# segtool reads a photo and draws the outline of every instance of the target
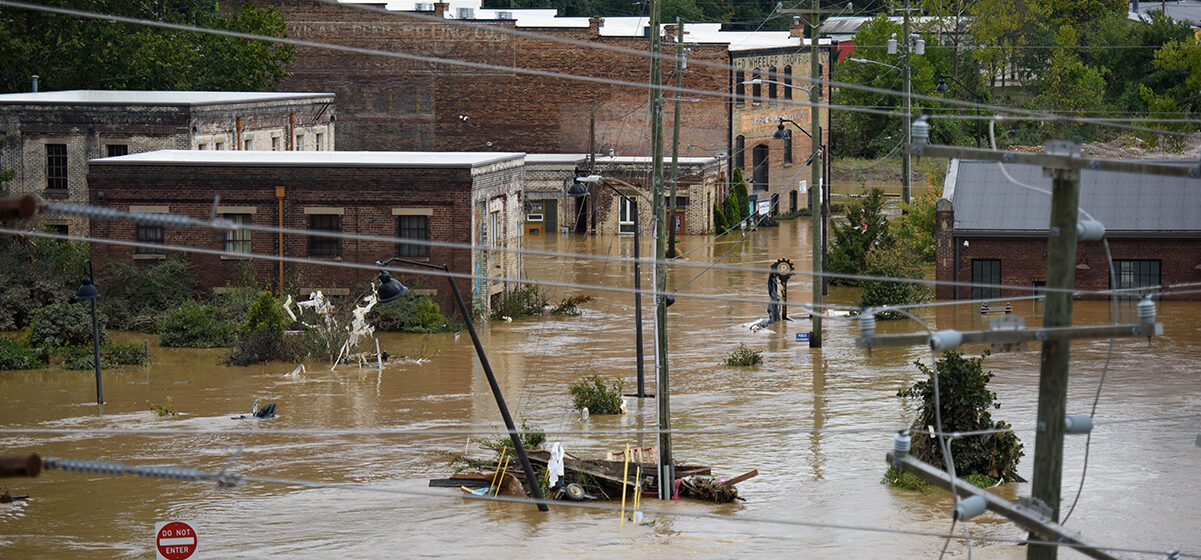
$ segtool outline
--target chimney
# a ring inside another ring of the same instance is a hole
[[[591,37],[595,38],[600,36],[600,29],[604,22],[604,17],[594,16],[589,18],[589,33]]]
[[[790,33],[789,37],[795,37],[804,38],[804,31],[806,26],[801,16],[794,16],[793,21],[789,29]]]
[[[671,23],[664,26],[664,36],[662,40],[663,43],[669,43],[676,42],[677,32],[677,26],[675,23]]]
[[[32,82],[32,92],[35,93],[39,91],[39,75],[35,74],[31,76]]]
[[[446,13],[450,6],[449,3],[443,2],[437,2],[433,4],[434,8],[434,16],[440,18],[444,18]]]

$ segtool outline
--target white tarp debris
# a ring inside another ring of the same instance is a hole
[[[549,487],[555,487],[558,479],[564,475],[564,460],[565,452],[560,442],[555,442],[550,445],[550,459],[547,464],[548,480]]]

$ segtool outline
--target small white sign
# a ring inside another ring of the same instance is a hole
[[[765,216],[769,214],[771,208],[770,199],[763,199],[757,201],[757,213],[762,216]]]
[[[803,194],[807,193],[807,180],[800,180],[799,183],[799,194]]]

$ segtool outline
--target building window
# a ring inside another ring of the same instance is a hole
[[[280,151],[280,145],[281,141],[279,136],[275,136],[271,138],[271,147],[272,151]]]
[[[793,163],[793,153],[792,138],[793,137],[789,136],[783,139],[783,161],[785,164],[789,164]]]
[[[762,89],[761,88],[761,72],[759,68],[754,68],[752,76],[752,103],[757,104],[761,102]]]
[[[251,231],[243,229],[234,229],[225,232],[225,251],[230,253],[249,254],[252,252],[251,247]],[[226,214],[222,216],[231,222],[240,225],[249,225],[251,222],[251,214]]]
[[[297,134],[295,137],[294,151],[301,151],[303,148],[304,134]]]
[[[397,237],[404,239],[413,239],[425,241],[429,241],[429,216],[421,215],[402,215],[397,217]],[[410,257],[429,258],[429,246],[407,243],[398,243],[396,255],[402,257]]]
[[[502,20],[514,20],[513,13],[508,11],[498,11],[497,14],[497,19]]]
[[[136,242],[161,245],[164,243],[164,232],[162,226],[154,225],[138,225],[136,232]],[[155,248],[140,246],[135,249],[135,254],[163,254],[162,248]]]
[[[317,236],[309,236],[309,257],[341,257],[341,240],[336,238]],[[309,230],[339,232],[341,216],[336,214],[310,214],[309,219]]]
[[[777,97],[777,84],[774,82],[778,81],[776,71],[774,67],[768,69],[768,97],[775,100]]]
[[[795,213],[798,208],[798,192],[795,190],[790,190],[789,193],[789,213]]]
[[[489,212],[487,235],[488,235],[487,242],[488,246],[497,247],[501,246],[501,239],[502,233],[500,216],[502,214],[498,211]]]
[[[793,97],[792,92],[792,70],[791,66],[785,66],[783,72],[782,81],[784,85],[783,90],[783,98],[790,101]]]
[[[43,230],[46,232],[65,236],[69,234],[69,230],[68,225],[64,224],[47,224],[43,226]]]
[[[1151,287],[1161,285],[1161,260],[1115,260],[1114,264],[1117,283],[1113,288],[1120,289]]]
[[[108,144],[106,148],[107,157],[117,157],[121,156],[128,155],[129,151],[127,145],[113,144]]]
[[[637,201],[631,198],[620,198],[619,211],[619,233],[634,233],[637,226],[635,220]]]
[[[324,133],[316,133],[315,138],[315,151],[324,151]]]
[[[689,197],[685,196],[677,196],[675,206],[678,208],[685,207],[689,206]]]
[[[746,170],[744,154],[745,148],[745,136],[740,135],[735,138],[734,157],[735,167],[741,169]]]
[[[997,285],[1001,284],[1001,261],[997,259],[971,259],[971,283],[976,284],[984,284]],[[971,299],[1001,298],[1001,289],[997,287],[979,287],[973,286],[971,292]]]
[[[457,8],[457,19],[474,19],[474,8]]]
[[[219,151],[225,149],[225,143],[222,141],[217,141],[215,142],[214,143],[214,149]]]
[[[208,148],[207,144],[205,143],[199,143],[197,147],[198,150],[207,150]]]
[[[46,160],[47,166],[46,170],[47,186],[47,190],[57,190],[64,191],[68,189],[68,185],[67,148],[66,144],[46,144]]]
[[[768,183],[768,159],[769,149],[766,144],[760,144],[753,149],[753,191],[757,192],[769,190]]]
[[[246,151],[253,151],[253,140],[251,139],[245,139],[243,145],[243,150]]]
[[[737,104],[745,104],[745,72],[739,69],[735,74],[735,93],[736,95],[735,100]]]
[[[542,222],[544,219],[544,203],[541,201],[526,201],[526,222]]]

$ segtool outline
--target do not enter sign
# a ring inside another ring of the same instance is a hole
[[[169,560],[186,560],[195,553],[197,546],[197,535],[192,526],[183,522],[156,523],[156,547],[158,558]]]

